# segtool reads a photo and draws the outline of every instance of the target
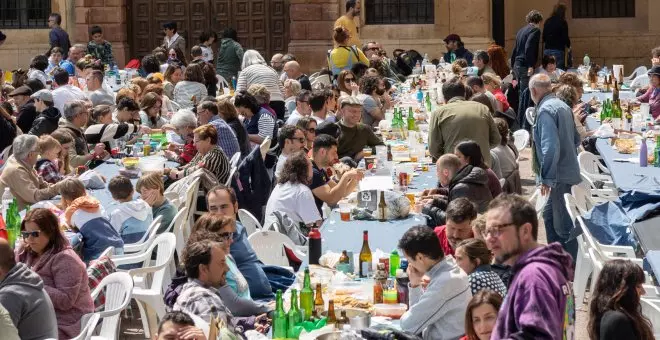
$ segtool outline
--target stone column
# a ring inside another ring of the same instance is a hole
[[[86,44],[89,40],[89,28],[95,25],[102,26],[104,38],[112,44],[114,58],[120,68],[124,66],[130,56],[127,35],[127,30],[128,24],[127,17],[126,0],[76,0],[75,5],[75,31],[69,33],[72,39],[77,43],[82,43]]]

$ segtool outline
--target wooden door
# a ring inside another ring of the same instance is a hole
[[[163,23],[170,21],[177,22],[179,34],[185,38],[188,51],[183,52],[188,56],[191,47],[199,43],[198,38],[201,32],[208,30],[214,30],[220,36],[225,28],[232,27],[237,31],[240,42],[244,49],[257,49],[267,61],[275,53],[285,53],[289,42],[289,0],[134,0],[129,2],[130,19],[129,25],[131,52],[132,57],[140,58],[150,53],[156,47],[161,45],[164,35],[162,28]]]

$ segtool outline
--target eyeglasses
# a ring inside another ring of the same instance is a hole
[[[494,237],[497,237],[501,235],[504,229],[510,226],[514,226],[516,224],[512,223],[508,223],[506,224],[502,224],[498,225],[488,228],[486,228],[484,232],[484,236],[488,237],[490,235]]]
[[[22,233],[21,231],[21,235],[24,240],[29,238],[31,236],[34,238],[38,238],[40,235],[41,231],[37,231],[27,232],[23,231]]]
[[[316,133],[316,129],[314,128],[309,128],[308,127],[307,132],[312,133]]]
[[[225,232],[223,233],[219,233],[218,236],[224,241],[228,241],[233,239],[234,232]]]

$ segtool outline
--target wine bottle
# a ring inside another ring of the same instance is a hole
[[[283,306],[282,291],[278,289],[276,295],[276,308],[273,314],[273,329],[272,333],[273,339],[286,339],[288,330],[287,323],[287,315],[284,311]]]
[[[372,254],[369,246],[368,239],[368,231],[365,230],[363,233],[363,243],[362,248],[359,255],[359,278],[368,278],[372,270]]]
[[[314,307],[314,292],[311,286],[311,281],[309,268],[306,268],[304,272],[304,282],[303,287],[300,293],[300,308],[303,315],[303,320],[307,320],[311,317],[312,311]]]

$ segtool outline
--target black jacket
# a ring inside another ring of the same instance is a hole
[[[456,55],[456,59],[465,59],[467,62],[469,67],[473,65],[473,56],[472,52],[471,52],[462,46],[461,46],[453,53]],[[443,58],[445,62],[449,63],[453,62],[451,60],[451,54],[452,53],[448,52],[444,54]]]
[[[17,126],[11,121],[7,120],[4,116],[0,115],[0,152],[4,151],[4,149],[12,144],[14,139],[17,135]]]
[[[245,127],[238,118],[231,120],[225,122],[232,128],[235,133],[238,141],[241,155],[241,158],[245,157],[249,152],[250,148],[250,144]]]
[[[540,29],[529,24],[519,30],[516,36],[516,43],[511,55],[511,66],[515,68],[516,64],[525,67],[535,67],[538,60],[538,52],[541,35]]]
[[[239,164],[235,176],[231,183],[232,187],[236,193],[238,203],[240,207],[249,211],[263,224],[264,219],[262,207],[266,205],[269,196],[273,187],[272,182],[267,170],[259,147],[255,147]]]
[[[44,134],[50,134],[58,128],[59,121],[61,117],[59,110],[55,107],[51,107],[53,106],[47,108],[37,116],[32,125],[31,129],[29,130],[29,134],[40,136]]]
[[[447,199],[435,198],[431,205],[425,205],[422,210],[422,213],[428,216],[428,219],[427,223],[430,227],[434,228],[438,226],[442,226],[446,224],[446,215],[445,213],[447,205]]]
[[[17,125],[23,133],[29,132],[32,127],[33,123],[37,116],[37,112],[34,103],[34,99],[31,98],[23,105],[19,108],[17,123]]]
[[[548,18],[544,25],[543,31],[543,35],[544,49],[552,49],[557,50],[564,51],[565,48],[570,48],[571,44],[568,32],[568,26],[566,21],[557,16],[552,16]]]
[[[465,197],[477,205],[479,213],[485,212],[489,203],[493,198],[490,190],[488,186],[488,176],[485,170],[478,167],[474,167],[470,165],[466,165],[456,173],[449,183],[449,202],[460,197]]]

